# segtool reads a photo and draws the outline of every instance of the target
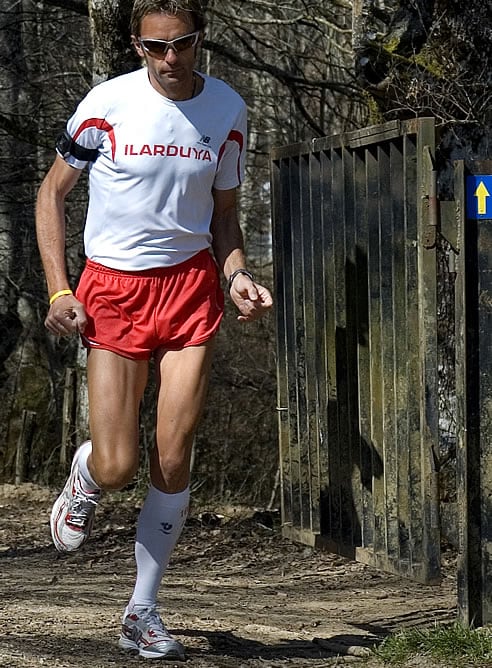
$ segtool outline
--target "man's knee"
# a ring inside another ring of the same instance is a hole
[[[151,458],[151,477],[153,484],[160,488],[162,484],[168,493],[175,493],[185,488],[189,484],[190,468],[190,454],[186,449],[181,452],[165,453],[159,455],[154,451],[154,457]]]
[[[132,482],[138,469],[138,455],[113,457],[92,453],[92,459],[93,477],[102,490],[118,490],[123,488],[127,485]]]

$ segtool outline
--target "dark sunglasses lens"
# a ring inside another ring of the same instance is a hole
[[[146,51],[150,53],[155,56],[163,56],[166,54],[168,47],[167,43],[154,40],[142,40],[141,43]]]
[[[186,50],[192,46],[193,46],[195,39],[195,35],[188,35],[181,38],[176,39],[173,43],[173,45],[178,52]]]

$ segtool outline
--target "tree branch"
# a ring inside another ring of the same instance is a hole
[[[29,123],[23,124],[1,113],[0,114],[0,129],[6,132],[8,136],[18,139],[20,141],[25,142],[34,146],[41,145],[40,137],[37,133],[33,131]]]
[[[63,9],[69,10],[80,15],[87,16],[89,15],[88,8],[88,4],[87,0],[44,0],[44,5],[49,5]]]
[[[246,70],[252,70],[267,73],[290,87],[298,85],[308,88],[326,89],[339,92],[348,95],[355,92],[359,92],[360,88],[353,84],[346,84],[326,79],[310,79],[292,74],[263,60],[255,62],[245,58],[216,42],[209,40],[204,40],[203,45],[204,48],[218,54],[242,68]]]

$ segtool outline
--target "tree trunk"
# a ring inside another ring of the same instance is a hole
[[[31,232],[34,213],[34,187],[37,159],[37,151],[29,141],[37,132],[38,90],[25,86],[23,82],[38,79],[37,51],[38,45],[34,6],[31,0],[15,1],[8,13],[0,12],[0,101],[4,125],[0,132],[2,147],[2,160],[8,161],[0,167],[2,202],[0,213],[0,378],[2,382],[0,389],[0,459],[4,464],[1,476],[8,479],[13,475],[12,464],[22,430],[23,416],[28,409],[36,410],[40,396],[36,391],[37,379],[41,380],[39,351],[36,343],[31,340],[33,325],[37,319],[25,294],[25,287],[34,285],[32,256],[36,253],[35,240]],[[16,128],[14,132],[4,132],[7,125]]]
[[[89,0],[89,13],[94,50],[93,55],[93,83],[95,84],[120,74],[134,70],[139,66],[139,59],[131,45],[130,36],[130,23],[132,0]]]

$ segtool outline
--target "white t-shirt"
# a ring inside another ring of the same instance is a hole
[[[65,157],[66,162],[79,170],[89,164],[89,203],[84,234],[85,253],[91,260],[112,268],[132,271],[179,264],[211,244],[210,224],[213,209],[212,188],[223,190],[236,188],[243,180],[246,148],[246,106],[242,98],[223,81],[201,74],[205,84],[200,94],[187,101],[172,101],[158,93],[149,82],[146,68],[115,78],[98,85],[83,99],[67,125],[67,131],[76,143],[87,148],[100,150],[97,160],[88,163],[71,156]]]

